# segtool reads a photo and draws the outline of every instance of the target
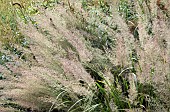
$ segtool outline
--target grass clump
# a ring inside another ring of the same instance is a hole
[[[135,84],[135,88],[132,88],[132,85],[130,85],[130,81],[129,77],[130,75],[135,73],[133,69],[133,67],[125,68],[127,67],[109,65],[109,66],[113,66],[110,70],[111,74],[112,72],[113,77],[111,77],[115,80],[109,80],[104,76],[106,76],[105,71],[101,66],[100,61],[93,61],[88,64],[85,64],[85,68],[86,70],[96,82],[96,87],[92,89],[91,89],[94,94],[93,100],[96,105],[98,105],[94,112],[97,111],[105,111],[109,112],[116,111],[123,111],[135,109],[146,110],[155,110],[157,105],[159,104],[159,96],[156,95],[156,90],[152,85],[151,83],[150,85],[143,83],[139,83],[139,81],[137,79],[136,75],[133,75],[134,79],[133,79]],[[136,91],[136,95],[130,93],[130,89],[135,89]],[[134,97],[133,102],[130,98],[130,97]],[[130,95],[134,95],[135,96],[130,96]],[[104,63],[103,60],[102,63]]]
[[[106,50],[112,51],[115,46],[115,39],[114,37],[115,33],[118,33],[118,25],[113,25],[112,21],[109,21],[114,18],[111,12],[111,8],[108,3],[103,0],[91,1],[83,0],[82,5],[88,15],[88,18],[82,18],[81,14],[75,12],[77,19],[80,19],[79,24],[75,25],[80,32],[80,33],[84,31],[86,35],[84,36],[86,40],[90,42],[90,46],[96,50],[96,47],[99,52],[102,51],[100,56],[95,56],[88,62],[83,63],[85,69],[91,76],[95,80],[95,85],[91,87],[87,87],[91,93],[85,96],[81,96],[77,94],[70,90],[60,88],[54,92],[56,97],[55,101],[48,102],[47,107],[42,104],[42,110],[53,112],[57,111],[62,112],[100,112],[124,111],[128,111],[139,108],[145,110],[154,110],[158,104],[159,100],[159,96],[156,95],[157,90],[154,88],[153,84],[141,83],[137,79],[137,67],[136,67],[140,60],[136,50],[132,49],[129,54],[131,65],[114,65],[107,56]],[[37,8],[33,6],[28,7],[28,9],[16,9],[10,5],[11,9],[14,13],[7,13],[2,11],[2,14],[0,20],[1,24],[1,28],[0,30],[2,37],[0,40],[3,46],[4,50],[11,51],[9,52],[18,56],[16,57],[26,60],[24,51],[19,48],[29,49],[29,43],[24,35],[21,34],[18,29],[16,18],[16,11],[19,17],[27,23],[29,21],[36,25],[36,21],[33,21],[29,15],[35,14],[39,13]],[[46,56],[49,63],[42,65],[58,72],[65,73],[61,67],[62,66],[57,59],[68,58],[70,62],[72,61],[71,56],[75,54],[79,60],[76,60],[77,63],[81,61],[78,53],[75,47],[67,40],[63,39],[56,44],[64,51],[55,52],[53,55],[61,52],[62,56],[67,51],[67,56],[60,57],[60,58],[48,55],[48,53],[53,53],[53,51],[49,48]],[[137,29],[138,16],[134,8],[134,5],[127,0],[120,0],[119,5],[119,11],[120,15],[124,18],[131,32],[137,40],[139,40],[138,27]],[[130,84],[130,80],[129,78],[130,74],[134,76],[135,87],[134,90],[137,94],[134,99],[130,100],[130,89],[133,89]],[[43,0],[42,6],[46,9],[54,6],[59,0]],[[10,57],[4,53],[0,51],[0,64],[5,66],[5,63],[10,62]],[[3,106],[7,106],[18,109],[22,111],[27,111],[26,109],[21,107],[14,103],[8,103]],[[39,31],[43,34],[51,41],[54,37],[46,30],[41,32],[41,28]],[[40,95],[43,97],[46,91],[36,93],[37,89],[32,94],[36,94],[35,99]],[[150,71],[152,75],[155,74],[155,68],[151,67]],[[152,34],[152,29],[148,28],[148,34]],[[107,80],[109,72],[112,75],[109,78],[112,80]],[[0,80],[3,80],[3,75],[0,73]],[[27,57],[35,56],[33,55],[27,55]],[[6,4],[8,2],[2,1]],[[52,75],[56,75],[54,72]],[[42,101],[40,100],[38,103]]]

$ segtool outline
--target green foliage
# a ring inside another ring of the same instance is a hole
[[[141,93],[149,95],[151,97],[156,98],[157,97],[156,94],[156,89],[152,86],[154,85],[149,84],[145,83],[147,84],[138,83],[138,93]]]
[[[28,49],[28,41],[26,39],[19,31],[16,19],[17,15],[18,14],[24,16],[24,18],[25,18],[24,14],[20,14],[24,12],[22,10],[20,7],[18,8],[15,7],[10,5],[10,1],[6,0],[8,1],[2,1],[5,3],[0,4],[1,5],[3,6],[0,6],[5,8],[0,10],[1,14],[0,19],[0,36],[1,36],[0,40],[4,46],[7,44],[17,44],[22,46],[23,47],[27,47]],[[19,13],[16,13],[17,12]]]
[[[59,45],[65,50],[71,49],[72,51],[77,52],[76,48],[66,39],[62,39],[62,41],[61,39]]]
[[[19,47],[29,48],[29,43],[26,37],[22,34],[20,32],[18,28],[17,17],[20,17],[26,23],[27,23],[29,18],[26,15],[25,9],[23,9],[27,7],[20,7],[23,5],[21,4],[20,4],[21,6],[17,5],[12,5],[10,0],[5,0],[7,1],[2,0],[2,3],[0,5],[1,6],[0,13],[1,13],[0,18],[0,37],[1,35],[0,41],[2,46],[1,47],[5,49],[3,50],[8,50],[12,53],[17,55],[20,58],[25,60],[25,58],[26,57],[22,56],[24,52],[20,50],[18,50],[18,46]],[[4,53],[0,53],[1,57],[0,63],[5,65],[4,66],[8,69],[9,69],[5,64],[6,62],[10,62],[12,60],[10,56],[5,55]],[[24,3],[29,3],[29,1],[28,1]],[[17,45],[17,49],[16,47]]]
[[[131,62],[132,70],[131,71],[136,74],[136,68],[135,70],[136,65],[135,67],[136,63],[138,63],[139,57],[138,59],[137,51],[134,49],[133,48],[130,55],[129,55]]]
[[[0,36],[1,36],[0,40],[2,43],[5,42],[9,41],[13,42],[13,38],[14,40],[13,36],[18,29],[17,26],[16,18],[15,18],[16,16],[14,12],[14,10],[9,3],[9,1],[2,1],[2,4],[1,2],[0,7],[3,9],[0,9],[0,14],[1,12],[0,19]]]
[[[91,10],[89,6],[89,5],[92,6],[96,6],[94,7],[98,8],[104,13],[109,16],[111,16],[111,13],[109,4],[104,0],[92,1],[94,0],[82,0],[82,5],[83,9],[88,11]]]
[[[144,109],[153,110],[155,110],[157,105],[158,105],[159,101],[159,96],[155,95],[157,94],[157,90],[152,86],[154,85],[149,84],[145,83],[147,84],[138,83],[137,89],[138,93],[138,95],[136,99],[139,103]]]
[[[111,13],[109,4],[106,2],[104,1],[106,0],[99,0],[99,5],[103,12],[107,15],[111,16]]]
[[[6,55],[4,52],[3,54],[0,50],[0,64],[3,65],[8,62],[12,61],[12,58],[11,57]]]
[[[60,88],[56,88],[56,98],[55,103],[54,101],[49,110],[49,112],[59,111],[64,112],[65,112],[72,109],[73,106],[74,108],[74,109],[78,107],[76,106],[78,105],[72,106],[76,103],[76,100],[78,100],[77,96],[71,91],[65,88],[66,87],[62,87]]]
[[[87,38],[91,43],[92,47],[95,47],[100,49],[103,50],[112,48],[114,45],[114,40],[112,36],[108,34],[105,30],[99,28],[101,27],[97,25],[97,26],[94,24],[90,24],[86,27],[86,31],[92,34],[93,35],[94,35],[93,39],[89,39]]]
[[[123,16],[123,19],[124,17],[126,21],[136,21],[138,18],[138,16],[136,12],[133,8],[133,4],[131,2],[130,4],[128,0],[120,0],[118,9],[119,13]]]
[[[115,82],[107,82],[109,81],[105,79],[103,73],[99,70],[101,69],[96,69],[94,63],[91,63],[91,66],[90,64],[85,67],[87,72],[90,73],[91,77],[96,81],[96,85],[97,89],[95,93],[96,97],[97,98],[93,100],[97,103],[95,104],[102,104],[97,108],[100,108],[100,110],[105,111],[111,112],[115,109],[116,111],[116,108],[119,109],[127,109],[131,108],[131,104],[129,102],[126,98],[126,97],[123,96],[123,94],[121,94],[121,92],[114,83]],[[127,82],[122,77],[122,82],[120,83],[125,83],[121,86],[123,87],[127,87]],[[120,72],[114,72],[115,74]],[[115,108],[112,108],[113,105]],[[105,88],[108,87],[108,89]],[[111,103],[112,105],[110,105]]]
[[[37,8],[37,7],[32,6],[34,5],[29,5],[31,6],[28,6],[27,10],[26,10],[28,14],[33,15],[35,15],[39,13],[38,9]]]
[[[135,40],[139,40],[139,36],[137,24],[139,23],[137,23],[138,19],[138,14],[137,14],[135,9],[134,6],[134,2],[131,1],[131,2],[127,0],[120,0],[118,10],[120,14],[125,20],[128,26],[130,31],[133,35],[135,39]]]
[[[91,43],[92,47],[97,48],[98,48],[104,51],[104,52],[109,49],[110,50],[114,48],[115,46],[115,39],[113,34],[112,33],[108,33],[107,29],[111,29],[115,31],[119,30],[118,29],[118,27],[116,24],[115,26],[113,22],[110,21],[114,18],[111,17],[113,16],[110,11],[110,7],[107,2],[103,1],[104,0],[99,0],[98,3],[98,7],[95,7],[95,3],[93,1],[83,0],[82,5],[85,9],[89,15],[86,19],[81,17],[77,19],[80,19],[80,22],[76,27],[81,30],[81,29],[85,31],[93,37],[91,38],[85,36],[85,39]],[[93,6],[90,6],[91,5]]]
[[[129,88],[130,84],[129,86],[128,73],[132,72],[131,71],[131,68],[129,68],[123,69],[123,67],[119,65],[117,66],[113,66],[111,70],[112,76],[113,74],[114,82],[113,83],[116,88],[119,86],[122,88],[120,89],[122,93],[123,96],[128,98],[129,96],[129,92],[128,91],[130,87]]]
[[[149,34],[147,35],[154,35],[152,27],[152,25],[153,27],[152,22],[149,22],[145,29],[147,30],[145,31]]]
[[[87,10],[88,6],[87,0],[82,0],[82,8],[85,10]]]
[[[54,7],[55,3],[58,3],[60,1],[58,0],[44,0],[42,3],[42,5],[45,9],[49,8]]]
[[[4,48],[5,50],[9,50],[10,52],[15,54],[19,57],[22,57],[20,56],[24,53],[13,46],[9,44],[5,46]]]
[[[20,32],[16,32],[15,36],[14,34],[14,39],[15,37],[14,43],[25,48],[29,48],[29,42],[27,38],[28,37],[26,37],[22,34]]]
[[[89,63],[88,61],[88,67],[89,65],[91,69],[92,68],[97,71],[101,71],[103,73],[108,71],[111,67],[113,65],[107,57],[98,55],[99,56],[95,56]]]
[[[139,83],[138,82],[136,86],[137,94],[135,101],[131,102],[128,98],[129,98],[129,91],[128,91],[130,87],[129,82],[127,78],[128,77],[128,73],[134,72],[133,69],[124,69],[120,66],[116,66],[111,69],[111,73],[113,74],[115,82],[111,82],[107,80],[104,78],[104,74],[99,70],[101,69],[97,69],[95,63],[89,62],[91,63],[85,66],[85,67],[88,73],[90,73],[90,74],[96,82],[96,88],[98,89],[92,89],[95,94],[94,100],[96,104],[101,104],[97,106],[102,111],[112,112],[115,108],[115,110],[123,111],[127,109],[138,108],[144,109],[143,108],[151,110],[156,108],[157,103],[156,89],[151,85]],[[133,51],[133,57],[136,56]],[[117,87],[121,86],[121,89]],[[112,108],[113,106],[114,108],[114,109]],[[133,103],[136,102],[138,103]],[[107,86],[107,90],[106,88]]]

